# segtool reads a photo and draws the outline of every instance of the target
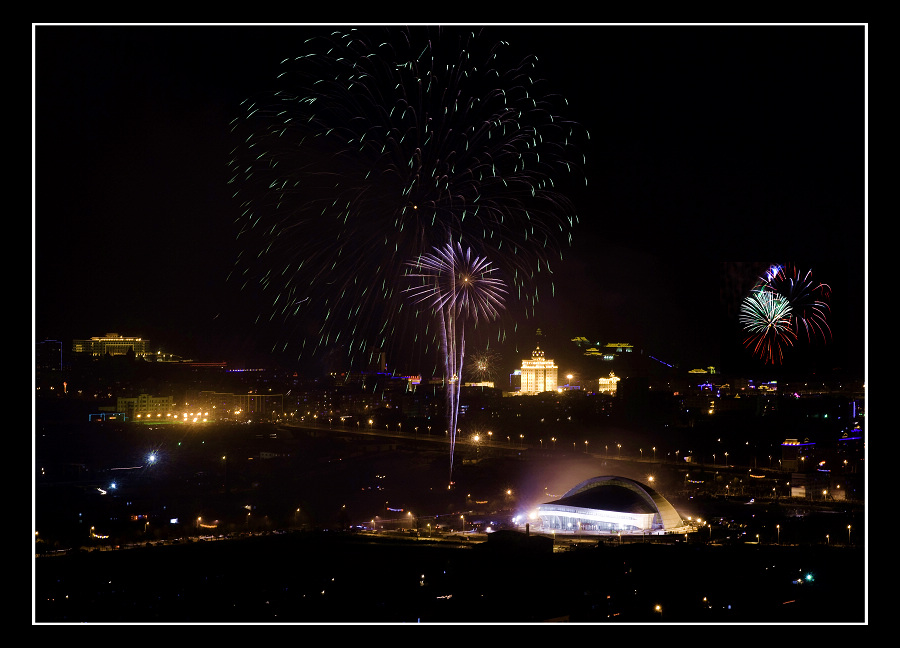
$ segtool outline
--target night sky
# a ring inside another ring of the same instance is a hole
[[[536,327],[563,356],[572,337],[629,342],[683,368],[718,366],[728,370],[755,366],[732,338],[740,292],[770,263],[796,262],[832,288],[832,344],[806,359],[816,371],[864,372],[866,304],[866,29],[862,26],[505,26],[487,27],[487,38],[508,40],[514,50],[538,55],[540,72],[569,99],[571,115],[592,133],[587,165],[588,189],[573,194],[581,221],[565,263],[559,264],[556,296],[536,319],[522,324],[510,366],[532,349]],[[280,60],[301,53],[303,36],[326,27],[37,25],[33,31],[33,327],[34,340],[84,338],[112,332],[145,337],[182,356],[249,364],[264,358],[268,346],[254,324],[253,303],[224,283],[237,250],[232,223],[236,213],[226,165],[233,142],[228,126],[243,99],[271,87]]]

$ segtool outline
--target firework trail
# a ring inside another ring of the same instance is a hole
[[[495,270],[486,259],[473,256],[470,248],[464,252],[461,245],[449,243],[443,247],[422,255],[408,264],[410,268],[409,276],[420,283],[407,290],[415,303],[427,303],[439,319],[445,370],[447,415],[450,446],[450,482],[452,477],[462,372],[465,353],[465,321],[472,319],[477,327],[479,320],[497,320],[503,307],[506,291],[504,281],[494,276]]]
[[[802,272],[793,266],[771,265],[763,276],[759,278],[751,291],[743,301],[739,313],[739,320],[748,334],[744,345],[767,363],[781,363],[784,358],[784,350],[798,340],[801,333],[805,333],[807,341],[812,342],[818,339],[828,341],[832,335],[826,319],[829,311],[830,287],[813,280],[811,271]]]
[[[308,39],[300,56],[284,61],[273,92],[244,103],[242,116],[233,123],[237,146],[229,166],[241,214],[237,220],[242,251],[229,278],[261,300],[259,321],[268,320],[281,334],[276,351],[301,357],[341,348],[352,366],[373,350],[385,351],[394,345],[433,351],[440,341],[427,313],[404,304],[402,291],[405,262],[452,240],[494,260],[509,282],[510,291],[532,316],[543,291],[553,289],[550,261],[560,257],[578,220],[572,204],[556,184],[581,170],[587,132],[564,117],[566,99],[546,90],[533,57],[507,63],[509,45],[487,40],[470,29],[413,27],[354,30]]]

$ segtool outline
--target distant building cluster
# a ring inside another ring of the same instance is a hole
[[[794,420],[829,431],[823,435],[806,434],[802,426],[792,425],[778,442],[780,448],[754,449],[752,437],[747,439],[742,453],[752,455],[753,467],[775,468],[795,474],[790,486],[794,496],[849,497],[829,484],[838,476],[861,473],[864,454],[865,387],[856,381],[843,385],[809,381],[782,383],[721,374],[713,367],[678,371],[625,343],[593,345],[578,343],[601,362],[596,374],[584,377],[564,371],[562,381],[556,360],[547,357],[540,343],[512,374],[507,387],[486,379],[463,383],[458,420],[468,429],[488,429],[514,425],[519,439],[536,438],[540,444],[547,421],[573,427],[617,417],[687,430],[707,425],[720,418],[723,423],[770,416],[773,422]],[[72,342],[72,363],[64,361],[69,345],[52,339],[36,343],[36,390],[38,395],[65,399],[91,420],[116,420],[150,422],[263,421],[348,427],[427,435],[445,434],[446,381],[441,377],[385,373],[385,356],[366,371],[346,371],[313,378],[300,376],[294,371],[272,368],[235,369],[223,364],[162,360],[150,352],[147,339],[111,334]],[[739,449],[720,452],[675,451],[675,461],[693,464],[732,464]],[[747,477],[758,490],[769,483],[755,473]]]

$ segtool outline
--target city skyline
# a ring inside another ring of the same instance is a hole
[[[512,366],[531,353],[537,328],[563,341],[582,336],[605,341],[624,339],[684,368],[729,364],[754,367],[725,336],[743,289],[771,264],[798,263],[832,288],[831,343],[816,368],[862,372],[865,349],[865,28],[861,26],[766,27],[530,26],[487,26],[485,38],[508,41],[516,53],[537,55],[539,72],[569,100],[568,113],[591,133],[585,168],[588,189],[570,194],[579,214],[571,248],[554,268],[554,296],[543,299],[531,319],[515,320],[503,360]],[[34,27],[33,88],[33,329],[36,340],[86,338],[112,331],[158,340],[168,351],[239,363],[266,356],[273,344],[272,331],[257,326],[254,299],[232,293],[224,281],[237,252],[232,225],[238,208],[227,185],[228,127],[242,100],[270,87],[280,60],[301,54],[303,36],[326,31],[326,27],[156,26],[46,26]]]

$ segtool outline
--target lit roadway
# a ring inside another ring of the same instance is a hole
[[[290,429],[307,429],[313,431],[325,431],[342,436],[372,436],[384,438],[399,439],[406,441],[425,441],[444,444],[449,444],[449,436],[446,432],[440,433],[432,433],[427,430],[422,433],[414,428],[411,432],[399,426],[397,430],[391,430],[386,426],[382,429],[373,425],[365,427],[361,425],[354,427],[335,423],[323,424],[304,421],[297,423],[282,423],[284,427]],[[484,435],[480,435],[477,441],[473,439],[471,435],[463,435],[459,434],[456,438],[456,444],[509,450],[526,448],[530,446],[524,444],[514,445],[507,443],[492,442]]]
[[[420,441],[444,444],[449,444],[449,437],[445,430],[443,433],[420,432],[422,428],[410,432],[408,427],[398,426],[396,430],[386,426],[382,429],[373,425],[355,427],[333,422],[324,424],[302,421],[294,423],[281,423],[286,428],[306,429],[319,432],[324,431],[343,436],[371,436],[408,441]],[[738,466],[733,463],[695,461],[679,463],[677,456],[674,462],[669,458],[661,456],[657,460],[655,452],[639,450],[640,455],[622,454],[619,448],[614,456],[608,450],[604,453],[590,452],[586,441],[584,451],[573,443],[572,453],[598,459],[658,465],[666,465],[688,470],[714,470],[724,472],[745,472],[750,466]],[[487,448],[503,451],[539,450],[566,452],[567,445],[554,442],[535,444],[525,441],[521,436],[518,440],[512,435],[491,435],[487,433],[457,434],[456,444],[460,446]],[[760,466],[752,466],[752,470],[762,473],[779,474],[784,472],[777,468],[768,468]]]

